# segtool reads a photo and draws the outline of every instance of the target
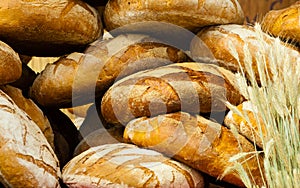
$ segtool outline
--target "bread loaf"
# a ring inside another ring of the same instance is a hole
[[[174,64],[150,70],[142,71],[124,78],[115,83],[105,94],[102,99],[101,107],[101,111],[104,118],[109,124],[120,124],[125,125],[131,120],[137,117],[148,116],[148,117],[167,113],[181,111],[179,110],[196,113],[218,112],[227,110],[224,101],[228,101],[233,104],[240,104],[244,99],[237,87],[236,80],[233,73],[215,65],[195,62],[183,63]]]
[[[219,177],[224,173],[225,169],[230,167],[234,164],[229,161],[230,158],[242,152],[254,152],[255,150],[254,146],[246,139],[240,135],[236,138],[231,131],[217,123],[215,123],[198,115],[194,116],[184,112],[178,112],[171,114],[161,115],[151,118],[144,117],[133,120],[126,125],[124,136],[125,141],[133,143],[141,147],[151,148],[174,158],[192,167],[208,174],[214,177]],[[258,162],[255,157],[249,158],[251,154],[248,156],[240,160],[246,160],[242,163],[246,170],[251,173],[254,179],[253,185],[262,185],[262,177],[260,173]],[[224,176],[223,180],[238,186],[245,186],[238,175],[232,172]],[[259,157],[260,161],[262,159],[260,155]]]
[[[300,24],[299,26],[300,18],[300,11],[299,13],[300,5],[300,1],[297,1],[297,2],[286,8],[285,9],[275,10],[270,11],[265,15],[261,24],[264,31],[274,36],[279,37],[283,39],[289,40],[295,43],[300,43]]]
[[[0,90],[0,146],[0,181],[7,187],[47,187],[49,188],[60,187],[59,180],[61,174],[58,160],[50,145],[41,131],[38,127],[29,117],[26,113],[17,107],[15,103],[2,91]]]
[[[188,60],[187,55],[183,52],[174,47],[158,43],[150,42],[136,43],[139,41],[144,41],[144,36],[120,36],[110,40],[98,41],[94,43],[84,53],[73,53],[65,57],[61,58],[53,64],[49,64],[33,83],[30,96],[43,106],[54,107],[71,107],[71,102],[73,106],[94,102],[95,98],[101,96],[115,80],[138,71],[169,64],[176,62],[180,62]]]
[[[83,47],[100,37],[102,32],[102,25],[100,17],[97,11],[92,7],[80,0],[29,0],[31,1],[17,0],[12,1],[6,0],[2,0],[0,4],[0,18],[1,16],[0,25],[0,38],[11,46],[19,53],[26,55],[45,56],[54,57],[68,52],[72,52],[79,47]]]
[[[42,110],[30,99],[24,97],[21,90],[17,88],[7,85],[5,86],[0,86],[0,89],[6,93],[15,103],[18,107],[24,111],[38,126],[41,130],[44,135],[51,146],[54,150],[54,136],[52,128],[48,119],[44,114]]]
[[[222,25],[209,27],[201,30],[193,40],[190,49],[193,59],[203,58],[203,48],[206,49],[206,53],[211,52],[212,58],[219,60],[218,65],[226,68],[234,72],[241,71],[240,64],[243,69],[249,78],[250,73],[249,72],[250,68],[246,68],[247,64],[245,55],[244,46],[249,52],[253,63],[251,65],[255,76],[258,82],[260,80],[257,66],[263,66],[264,70],[264,65],[258,64],[256,57],[262,54],[264,55],[267,68],[268,66],[268,73],[272,76],[269,64],[269,58],[274,58],[270,51],[273,49],[273,53],[275,52],[274,48],[275,39],[265,34],[261,37],[255,32],[254,28],[250,26],[242,25],[228,24],[230,25]],[[296,62],[300,60],[300,55],[298,51],[289,46],[285,47],[283,43],[281,48],[285,49],[285,53]],[[232,49],[233,48],[235,49],[238,57],[236,58],[234,54],[235,53]],[[264,63],[264,60],[261,60],[260,63]]]
[[[177,25],[192,31],[196,31],[203,26],[221,24],[235,23],[242,24],[244,20],[244,14],[237,0],[225,0],[221,1],[213,0],[212,1],[206,0],[201,1],[185,0],[186,1],[174,0],[167,1],[159,0],[150,0],[146,1],[140,0],[130,0],[125,1],[117,0],[110,0],[106,6],[104,14],[104,21],[107,29],[112,30],[129,24],[141,22],[152,21],[165,22]]]
[[[63,169],[63,181],[69,188],[76,187],[197,187],[199,188],[204,187],[204,181],[202,175],[198,172],[176,161],[170,159],[157,152],[151,150],[141,149],[136,146],[128,144],[108,144],[103,146],[93,147],[77,156],[72,159]]]
[[[0,85],[13,82],[20,78],[22,73],[22,63],[20,59],[18,54],[8,45],[5,43],[1,41],[0,42]]]
[[[233,126],[238,130],[240,134],[245,136],[248,139],[253,142],[258,146],[262,148],[263,148],[263,142],[262,137],[266,136],[267,133],[265,125],[256,107],[249,101],[246,101],[241,104],[237,106],[237,110],[242,114],[242,116],[236,112],[232,110],[229,111],[225,117],[224,122],[225,125],[230,128],[232,126]]]

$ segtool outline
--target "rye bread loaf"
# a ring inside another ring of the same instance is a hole
[[[205,28],[198,33],[191,43],[190,49],[192,58],[196,60],[199,58],[203,58],[203,49],[205,49],[205,55],[210,54],[209,58],[213,58],[217,60],[218,65],[230,70],[234,72],[241,71],[240,64],[242,68],[245,72],[248,77],[252,73],[249,73],[250,68],[245,68],[248,66],[251,66],[257,81],[261,80],[259,77],[258,66],[262,66],[264,70],[264,64],[262,65],[265,60],[269,76],[273,76],[269,65],[269,59],[273,57],[272,53],[276,52],[274,47],[275,39],[264,33],[262,37],[257,33],[252,26],[242,25],[230,24],[228,25],[222,25]],[[281,47],[289,57],[293,59],[295,63],[300,62],[300,55],[298,51],[290,46],[286,46],[282,43]],[[253,63],[249,65],[249,62],[245,59],[247,58],[245,54],[247,54],[244,50],[245,47],[249,51],[250,57]],[[256,57],[265,58],[266,59],[259,61],[262,64],[256,64],[258,63]],[[263,53],[263,56],[259,55]],[[273,51],[271,54],[271,50]]]
[[[244,22],[244,14],[237,0],[225,0],[221,1],[213,0],[212,1],[206,0],[199,1],[187,0],[183,1],[179,0],[172,0],[168,1],[160,0],[150,0],[146,1],[140,0],[110,0],[106,6],[104,14],[104,21],[107,29],[111,30],[134,23],[150,21],[166,22],[169,23],[174,24],[192,31],[196,31],[203,26],[211,25],[232,23],[241,24]]]
[[[1,41],[0,42],[0,85],[13,82],[20,78],[22,73],[22,63],[19,56],[10,46],[5,43]]]
[[[17,106],[4,92],[0,90],[0,139],[0,181],[7,187],[50,187],[48,188],[60,187],[59,179],[61,175],[60,171],[59,162],[54,152],[39,127],[30,119],[28,115]]]
[[[82,47],[90,43],[99,38],[102,32],[102,25],[100,17],[97,11],[86,3],[80,0],[32,0],[28,1],[20,0],[16,0],[12,1],[8,0],[4,0],[0,2],[0,19],[0,39],[6,42],[14,48],[19,53],[26,55],[45,56],[54,57],[60,54],[68,53],[75,51],[78,47]]]
[[[197,187],[199,188],[204,187],[204,181],[201,174],[185,165],[171,159],[170,159],[155,151],[138,148],[139,147],[129,144],[120,144],[109,144],[97,147],[93,147],[77,156],[72,159],[63,169],[63,182],[69,187],[129,187]]]
[[[297,1],[297,2],[288,7],[284,9],[276,10],[269,11],[264,17],[261,24],[264,31],[276,37],[279,37],[286,40],[289,40],[295,43],[300,43],[300,23],[299,25],[300,19],[300,1]]]
[[[226,107],[224,102],[228,101],[233,104],[240,104],[244,99],[238,89],[235,77],[233,73],[215,65],[194,62],[188,63],[179,63],[144,71],[139,72],[126,77],[115,83],[105,94],[102,99],[101,108],[101,112],[107,123],[117,125],[121,124],[124,125],[136,117],[149,116],[147,117],[168,113],[180,111],[180,110],[190,112],[197,113],[201,112],[204,113],[225,111]]]
[[[128,142],[133,143],[138,146],[152,149],[158,151],[174,158],[192,167],[217,178],[222,176],[222,175],[227,168],[231,167],[235,164],[229,161],[230,158],[242,152],[254,152],[255,150],[254,146],[244,137],[240,135],[237,137],[228,129],[219,124],[206,119],[198,115],[193,115],[183,112],[179,112],[170,114],[161,115],[151,118],[144,117],[133,120],[126,125],[124,136],[124,140]],[[256,157],[251,158],[251,154],[250,154],[244,158],[240,159],[247,171],[251,173],[254,179],[253,185],[262,185],[262,177],[260,173],[258,162]],[[232,172],[224,176],[222,180],[238,186],[244,186],[244,184],[236,173]],[[263,162],[261,156],[258,156],[259,162]]]
[[[12,86],[7,85],[5,86],[0,86],[0,89],[8,95],[20,109],[24,111],[38,126],[41,130],[49,143],[54,150],[54,136],[52,128],[48,119],[40,108],[29,98],[24,97],[21,90]]]
[[[224,122],[225,125],[230,128],[233,126],[237,129],[240,134],[243,135],[258,146],[262,148],[263,148],[263,142],[262,138],[266,136],[267,132],[266,127],[261,116],[257,109],[255,105],[253,105],[250,101],[246,101],[236,107],[238,111],[232,110],[229,111],[225,117]]]
[[[73,53],[65,57],[60,58],[59,60],[52,64],[47,65],[43,72],[35,80],[32,87],[30,96],[40,104],[49,107],[68,107],[81,105],[94,102],[95,98],[100,96],[112,85],[115,80],[138,71],[174,63],[185,61],[189,59],[184,52],[171,46],[153,42],[145,42],[137,43],[144,40],[145,36],[120,36],[109,40],[98,41],[94,43],[83,53]]]

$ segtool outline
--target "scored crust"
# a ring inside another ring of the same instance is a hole
[[[171,159],[170,159],[155,151],[138,148],[139,147],[129,144],[118,143],[120,144],[108,144],[96,147],[93,147],[73,158],[63,169],[63,181],[70,187],[195,187],[199,188],[204,187],[204,181],[201,174],[185,165]]]
[[[141,0],[112,0],[107,3],[104,14],[105,25],[109,31],[128,24],[149,21],[155,21],[171,23],[182,27],[192,31],[196,31],[201,27],[209,25],[224,24],[233,23],[242,24],[244,21],[244,14],[238,1],[236,0],[225,0],[219,1],[203,0],[199,1],[189,0],[184,1],[178,0],[149,0],[145,1]]]
[[[60,187],[59,183],[60,173],[59,162],[52,148],[39,128],[29,117],[26,113],[17,107],[15,103],[4,92],[0,90],[0,112],[1,116],[0,123],[0,163],[1,161],[0,170],[0,182],[10,187]]]
[[[228,129],[217,123],[213,122],[198,115],[193,115],[183,112],[178,112],[174,113],[161,115],[151,118],[144,117],[136,119],[128,123],[126,126],[124,134],[124,140],[135,145],[152,149],[158,151],[174,158],[194,168],[217,178],[221,177],[227,168],[232,167],[234,163],[230,162],[230,158],[241,153],[241,152],[250,153],[255,151],[254,145],[247,140],[247,139],[240,135],[237,137]],[[252,173],[254,180],[253,184],[262,185],[262,178],[261,176],[258,162],[263,162],[262,161],[262,156],[257,156],[259,160],[255,157],[251,158],[251,154],[245,158],[248,158],[242,164],[247,171]],[[243,187],[244,185],[242,181],[235,172],[230,172],[221,179],[232,184]]]
[[[28,1],[22,0],[18,0],[10,1],[6,0],[0,2],[0,18],[1,16],[0,25],[1,29],[0,33],[0,37],[13,47],[18,53],[33,55],[58,55],[70,50],[77,46],[84,46],[94,41],[102,35],[102,24],[99,14],[95,9],[84,2],[79,0],[32,0]],[[70,49],[65,48],[70,46]]]
[[[126,77],[116,82],[105,94],[102,99],[101,107],[101,111],[104,118],[108,123],[117,125],[121,124],[125,125],[131,120],[137,117],[147,116],[148,117],[172,112],[183,111],[197,113],[221,112],[226,110],[225,101],[228,101],[233,104],[240,104],[244,99],[238,89],[235,77],[231,72],[215,65],[195,62],[179,63],[144,71],[139,72]]]
[[[182,51],[171,46],[154,42],[137,42],[144,40],[140,39],[133,40],[129,37],[122,38],[122,36],[105,41],[97,41],[88,48],[85,53],[73,53],[61,58],[52,64],[48,64],[41,74],[37,77],[32,86],[30,96],[40,104],[44,106],[71,107],[71,102],[74,105],[81,105],[94,102],[95,98],[100,96],[112,85],[115,80],[139,71],[169,64],[185,61],[189,59],[187,55]]]

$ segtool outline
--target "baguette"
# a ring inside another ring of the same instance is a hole
[[[48,188],[60,187],[59,180],[61,174],[58,160],[54,152],[41,131],[38,127],[29,117],[26,113],[17,107],[17,106],[4,92],[0,90],[0,117],[1,115],[0,124],[0,182],[7,187],[50,187]]]
[[[144,36],[133,36],[120,36],[109,40],[97,41],[91,45],[84,53],[73,53],[65,57],[60,58],[56,63],[47,65],[43,72],[35,80],[31,89],[30,96],[43,106],[52,107],[68,107],[81,105],[94,102],[95,98],[100,96],[112,85],[115,80],[138,71],[160,66],[177,62],[185,61],[189,59],[185,53],[171,46],[153,42],[144,42]],[[141,44],[137,42],[142,41]]]
[[[202,30],[196,36],[191,43],[191,47],[190,49],[192,58],[197,60],[198,58],[202,59],[203,48],[206,48],[206,51],[209,51],[213,58],[217,60],[218,65],[223,67],[234,72],[241,71],[241,67],[245,71],[247,78],[251,74],[248,70],[247,65],[245,54],[244,47],[249,51],[253,64],[251,64],[255,77],[258,82],[260,81],[258,69],[258,66],[265,66],[257,63],[256,58],[260,53],[264,55],[269,76],[273,76],[269,65],[269,58],[274,58],[270,51],[274,49],[275,38],[271,37],[265,34],[260,38],[252,26],[230,24],[228,25],[222,25],[209,27]],[[282,43],[281,47],[289,57],[293,59],[295,63],[300,62],[300,55],[298,51],[294,48],[290,46],[285,45]],[[234,57],[234,52],[232,51],[232,47],[235,49],[238,57]],[[264,62],[262,59],[261,63]]]
[[[192,167],[217,178],[221,176],[227,168],[231,167],[235,164],[228,159],[242,152],[254,152],[255,150],[254,146],[246,139],[242,136],[235,137],[231,131],[217,123],[215,123],[198,115],[194,116],[184,112],[179,112],[171,114],[161,115],[151,118],[144,117],[133,120],[127,124],[124,133],[124,141],[135,144],[135,145],[152,149],[158,151],[174,158]],[[254,179],[253,185],[262,185],[262,177],[260,173],[258,162],[262,161],[262,157],[259,155],[259,161],[257,161],[255,157],[251,158],[251,153],[246,157],[239,160],[245,160],[242,164],[252,175]],[[239,186],[244,186],[244,184],[236,173],[232,172],[223,177],[223,181]],[[248,157],[248,161],[244,159]]]
[[[0,85],[2,85],[13,82],[20,78],[22,73],[22,63],[19,56],[10,46],[5,43],[1,41],[0,42]]]
[[[225,101],[228,101],[233,104],[240,104],[244,99],[238,89],[235,77],[231,72],[217,66],[209,64],[194,62],[189,63],[182,63],[174,64],[150,70],[142,71],[124,78],[115,83],[105,94],[102,99],[101,108],[102,115],[107,123],[115,125],[124,125],[136,117],[149,116],[147,117],[168,113],[180,111],[180,110],[189,112],[198,113],[221,112],[226,110]]]
[[[195,187],[200,188],[204,187],[204,179],[200,173],[178,162],[168,158],[157,152],[139,148],[133,145],[120,143],[118,144],[108,144],[96,147],[93,147],[77,156],[72,159],[63,169],[63,180],[66,185],[71,188],[74,187],[151,187]]]
[[[104,20],[106,27],[109,31],[126,25],[141,22],[154,21],[171,23],[195,32],[204,26],[211,25],[232,23],[241,24],[244,22],[244,14],[237,0],[225,0],[221,1],[213,0],[212,1],[206,0],[200,1],[184,0],[186,1],[174,0],[167,1],[159,0],[147,0],[149,1],[137,0],[124,1],[118,0],[110,0],[106,6],[104,14]]]
[[[4,92],[14,101],[17,106],[25,112],[26,112],[29,117],[36,123],[43,133],[49,143],[54,150],[54,136],[52,128],[48,119],[44,114],[42,110],[30,99],[24,97],[21,90],[17,88],[7,85],[5,86],[0,86],[0,89]]]
[[[31,1],[17,0],[12,1],[4,0],[0,4],[0,18],[1,16],[0,25],[1,29],[0,36],[3,40],[14,48],[17,52],[25,55],[44,56],[55,57],[68,52],[72,52],[76,49],[81,48],[99,38],[102,33],[102,23],[98,12],[92,7],[80,0],[29,0]]]
[[[278,10],[274,10],[270,11],[265,15],[261,24],[264,31],[272,35],[272,36],[279,37],[286,40],[289,40],[295,43],[300,43],[300,24],[299,26],[300,18],[300,11],[299,13],[300,5],[300,1],[297,1],[297,2],[293,4],[286,8]]]

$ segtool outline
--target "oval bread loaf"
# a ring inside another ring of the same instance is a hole
[[[84,46],[99,38],[102,32],[102,25],[100,17],[97,11],[86,3],[80,0],[29,0],[31,1],[18,0],[10,1],[4,0],[0,2],[0,25],[1,29],[0,34],[0,38],[2,39],[10,45],[19,53],[23,54],[39,56],[43,55],[53,57],[67,52],[71,52],[79,46]]]
[[[15,103],[19,108],[26,112],[29,117],[36,123],[43,133],[49,143],[54,150],[54,136],[52,128],[48,119],[44,114],[42,110],[29,98],[25,98],[23,95],[21,90],[12,86],[7,85],[5,86],[0,86],[0,89],[6,93]]]
[[[109,144],[97,147],[93,147],[77,156],[72,159],[63,169],[63,181],[69,188],[76,187],[145,187],[195,187],[199,188],[204,187],[204,181],[202,175],[198,172],[176,161],[170,159],[155,151],[138,148],[139,147],[132,145],[119,143],[121,144]]]
[[[297,1],[297,2],[286,8],[285,9],[275,10],[270,11],[265,15],[261,24],[264,31],[272,35],[272,36],[279,37],[283,39],[289,40],[295,43],[300,43],[300,11],[299,13],[300,5],[300,1]]]
[[[152,42],[144,42],[138,43],[136,42],[146,40],[144,36],[121,36],[108,40],[98,41],[90,45],[85,53],[73,53],[65,57],[61,58],[56,62],[48,65],[41,74],[37,77],[32,86],[30,96],[40,104],[44,106],[53,107],[68,107],[81,105],[94,102],[95,98],[100,96],[112,85],[115,80],[138,71],[174,63],[185,61],[189,59],[187,55],[182,51],[171,46]]]
[[[236,112],[232,110],[229,111],[225,117],[224,122],[225,125],[230,128],[232,126],[233,126],[238,130],[240,134],[245,136],[248,139],[253,142],[258,146],[262,148],[263,148],[263,144],[262,137],[266,138],[267,132],[266,127],[255,105],[253,105],[250,101],[246,101],[236,107],[239,112],[239,113]],[[241,113],[242,115],[238,114]]]
[[[265,59],[268,72],[271,76],[272,74],[269,63],[269,59],[274,58],[271,52],[271,48],[275,53],[275,46],[274,48],[275,39],[266,34],[262,36],[258,35],[255,31],[253,27],[245,25],[240,25],[231,24],[227,25],[222,25],[209,27],[201,30],[193,40],[190,49],[192,58],[197,59],[202,58],[203,50],[203,46],[210,51],[213,57],[218,60],[218,65],[230,70],[234,72],[241,71],[240,64],[248,77],[252,73],[249,73],[250,68],[246,68],[251,66],[257,81],[261,80],[259,77],[258,66],[265,68],[263,64],[264,60],[258,61],[262,64],[257,64],[257,58],[260,52],[265,55],[266,59]],[[286,54],[295,61],[295,63],[300,61],[300,53],[290,46],[285,46],[282,42],[281,48],[283,48]],[[250,65],[246,58],[250,58],[252,60],[253,64]],[[250,53],[250,57],[246,57],[246,53]],[[247,52],[243,51],[246,47]],[[201,43],[201,45],[197,45],[197,43]]]
[[[0,85],[1,85],[13,82],[20,78],[22,73],[22,63],[19,56],[10,46],[5,43],[1,41],[0,42]]]
[[[215,65],[195,62],[188,63],[179,63],[144,71],[139,72],[126,77],[115,83],[105,94],[102,99],[101,108],[102,114],[107,123],[117,125],[121,124],[124,125],[136,117],[149,116],[147,117],[168,113],[180,111],[184,111],[197,113],[202,112],[204,113],[226,111],[226,107],[224,102],[228,101],[233,104],[240,104],[244,99],[240,93],[237,86],[236,80],[233,73]]]
[[[247,139],[240,135],[236,138],[231,131],[219,124],[206,119],[198,115],[194,116],[184,112],[178,112],[171,114],[161,115],[151,118],[144,117],[136,119],[128,123],[126,126],[124,134],[124,140],[136,144],[137,146],[149,148],[158,151],[174,158],[192,167],[217,178],[221,177],[227,168],[232,167],[234,163],[230,162],[230,158],[242,152],[249,153],[256,151],[253,145]],[[253,185],[262,185],[262,176],[261,176],[257,158],[250,154],[246,157],[239,160],[246,160],[242,162],[246,170],[251,173],[254,180]],[[236,173],[232,172],[224,176],[222,180],[238,186],[244,186],[244,184]],[[262,162],[262,157],[258,156],[260,162]]]
[[[19,108],[17,106],[4,92],[0,90],[0,169],[0,181],[7,187],[44,187],[53,188],[60,187],[59,180],[61,175],[60,171],[59,162],[52,148],[39,128],[29,117],[26,113]]]
[[[241,24],[244,22],[244,14],[238,1],[236,0],[225,0],[221,1],[215,0],[204,0],[200,1],[188,0],[183,1],[179,0],[171,0],[167,1],[163,0],[110,0],[106,6],[104,14],[104,21],[107,29],[112,30],[129,24],[148,21],[152,21],[165,22],[177,25],[192,31],[196,31],[203,26],[211,25],[232,23]]]

